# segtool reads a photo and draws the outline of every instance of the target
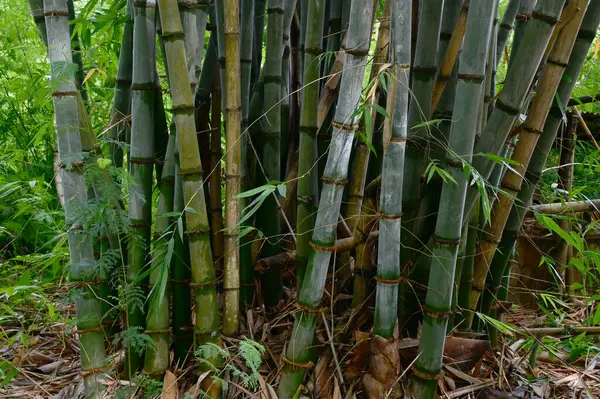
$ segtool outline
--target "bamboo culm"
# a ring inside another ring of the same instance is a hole
[[[63,166],[60,171],[65,201],[65,221],[69,229],[67,233],[70,258],[70,275],[73,280],[81,283],[81,288],[75,296],[75,302],[78,332],[81,350],[81,364],[87,396],[93,398],[101,398],[106,387],[100,380],[105,364],[106,353],[103,332],[101,328],[102,306],[98,297],[94,292],[96,288],[93,283],[98,277],[94,258],[92,238],[84,229],[83,208],[88,201],[84,173],[85,160],[81,157],[82,149],[81,138],[79,130],[79,117],[76,81],[72,77],[64,78],[60,71],[73,62],[72,58],[67,4],[66,0],[45,0],[43,4],[50,64],[53,83],[53,100],[59,161]]]
[[[319,203],[311,245],[312,249],[299,298],[300,311],[295,322],[292,334],[292,339],[287,348],[285,358],[289,360],[289,364],[285,366],[278,390],[278,396],[283,399],[288,399],[294,396],[304,376],[305,368],[296,368],[291,364],[308,364],[310,357],[309,348],[313,342],[317,316],[320,308],[329,265],[336,236],[336,229],[344,188],[347,181],[349,158],[355,130],[355,117],[351,116],[360,101],[366,59],[370,41],[370,24],[365,23],[372,20],[373,7],[370,2],[352,1],[350,20],[357,22],[349,25],[347,36],[345,68],[340,83],[340,93],[333,122],[333,135],[323,178],[322,193]]]
[[[473,113],[473,109],[480,109],[479,101],[484,85],[486,63],[492,29],[492,21],[497,0],[485,0],[471,3],[468,17],[463,50],[460,57],[455,105],[453,115],[454,120],[449,137],[449,152],[445,166],[456,182],[447,181],[443,184],[434,239],[433,253],[419,348],[420,355],[415,364],[413,392],[418,399],[432,399],[437,389],[437,381],[441,369],[448,318],[451,310],[453,285],[459,245],[461,235],[464,204],[468,181],[463,172],[464,163],[471,162],[473,145],[477,129],[478,113]]]

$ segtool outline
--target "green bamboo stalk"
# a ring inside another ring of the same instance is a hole
[[[226,70],[226,61],[225,44],[224,23],[226,11],[225,8],[224,0],[215,0],[216,31],[217,33],[218,62],[220,70],[220,87],[225,88]],[[222,109],[225,109],[226,100],[226,93],[221,90]]]
[[[203,164],[203,169],[209,173],[212,170],[210,166],[210,136],[211,132],[210,123],[210,114],[211,96],[218,56],[216,46],[216,32],[213,31],[208,42],[203,64],[194,95],[196,124],[198,132],[198,140]],[[210,9],[215,9],[211,5]],[[205,189],[205,196],[207,195]]]
[[[153,342],[147,349],[145,356],[144,373],[157,377],[161,377],[169,366],[170,330],[169,290],[167,284],[170,280],[170,275],[175,243],[173,233],[171,218],[165,215],[173,211],[175,182],[175,172],[176,166],[174,156],[176,140],[174,135],[170,135],[166,151],[166,156],[163,168],[158,203],[152,254],[152,267],[150,275],[149,284],[151,291],[146,322],[146,334],[150,335]]]
[[[318,183],[314,167],[317,160],[316,142],[318,101],[319,93],[320,66],[318,60],[322,50],[321,34],[324,23],[325,0],[311,0],[308,5],[309,23],[306,28],[306,42],[303,62],[304,70],[301,111],[298,176],[299,176],[297,192],[298,200],[297,213],[296,270],[298,291],[300,291],[310,251],[310,240],[314,226]]]
[[[328,35],[326,51],[327,53],[327,60],[324,66],[324,73],[327,73],[330,69],[336,57],[336,54],[340,47],[342,32],[342,24],[343,0],[331,0],[329,8],[328,20]]]
[[[242,190],[246,191],[251,188],[247,156],[248,148],[247,144],[248,140],[249,113],[251,86],[252,66],[254,55],[254,38],[255,0],[244,0],[241,5],[241,23],[240,32],[241,38],[240,51],[241,73],[241,99],[242,113],[241,160]],[[247,307],[252,303],[254,291],[253,286],[253,272],[251,239],[248,234],[240,239],[240,302],[243,307]],[[244,210],[246,204],[243,198],[239,207]]]
[[[511,61],[516,53],[518,48],[523,41],[526,28],[528,23],[532,17],[532,13],[536,4],[537,0],[520,0],[517,12],[511,51],[511,56],[509,62],[509,69],[511,64]]]
[[[46,48],[48,44],[46,28],[44,13],[44,0],[28,0],[31,13],[39,33],[41,40]]]
[[[324,176],[321,195],[311,243],[312,249],[299,298],[300,312],[295,322],[291,341],[288,345],[285,357],[287,360],[278,390],[279,399],[287,399],[294,396],[305,374],[305,367],[310,355],[308,348],[312,345],[317,318],[317,314],[320,310],[328,267],[336,237],[336,230],[341,203],[348,172],[349,157],[355,129],[356,118],[351,116],[360,99],[366,58],[368,53],[371,32],[369,24],[363,23],[372,19],[373,8],[371,2],[352,1],[351,20],[357,22],[349,25],[345,58],[345,68],[342,74],[339,98],[333,123],[334,131]]]
[[[510,259],[510,254],[516,240],[527,210],[530,205],[548,155],[554,142],[566,109],[567,101],[570,97],[597,31],[600,24],[600,2],[590,2],[575,41],[567,67],[564,72],[565,76],[571,77],[571,79],[561,81],[551,109],[544,126],[544,130],[537,144],[528,166],[523,186],[517,195],[516,206],[513,206],[508,219],[497,250],[490,266],[490,277],[491,283],[488,290],[484,292],[481,309],[485,314],[492,307],[498,292],[498,285]]]
[[[418,26],[428,26],[428,29],[419,29],[417,39],[413,64],[411,88],[412,96],[409,109],[408,132],[408,139],[406,148],[405,173],[403,181],[403,204],[404,216],[402,220],[402,227],[404,231],[414,232],[417,221],[418,209],[421,193],[422,177],[429,148],[429,127],[425,126],[418,128],[413,127],[429,120],[431,115],[432,93],[437,74],[437,66],[440,33],[444,0],[428,0],[422,2]],[[412,234],[403,234],[402,243],[401,265],[405,266],[414,253],[411,248],[420,247]]]
[[[131,142],[130,157],[132,181],[129,198],[129,217],[133,229],[132,236],[128,243],[128,254],[126,280],[129,289],[144,290],[140,284],[148,280],[144,276],[149,258],[152,215],[152,191],[154,158],[155,116],[155,40],[156,36],[155,17],[155,0],[134,2],[133,53],[133,67],[131,93],[131,109],[132,113],[131,128]],[[125,328],[136,328],[145,326],[144,307],[128,299]],[[126,375],[130,378],[137,372],[142,362],[142,356],[137,349],[130,346],[126,350],[126,360],[125,367]]]
[[[196,291],[194,295],[196,323],[195,329],[196,345],[202,345],[207,342],[219,342],[218,332],[220,320],[216,292],[216,280],[214,268],[212,264],[212,252],[210,247],[209,226],[202,186],[202,175],[200,155],[195,132],[195,125],[193,115],[193,101],[186,63],[185,47],[182,39],[183,32],[175,0],[158,0],[169,71],[169,80],[172,99],[173,119],[177,128],[180,168],[179,174],[182,178],[184,200],[187,208],[185,212],[186,222],[186,235],[188,239],[192,274],[190,286]]]
[[[69,26],[71,37],[72,56],[73,62],[77,65],[77,69],[75,72],[75,80],[81,96],[86,106],[88,105],[88,95],[83,81],[85,75],[83,65],[81,45],[78,34],[75,30],[74,22],[76,17],[73,0],[68,0],[67,4],[70,22]]]
[[[497,64],[499,64],[504,52],[510,34],[513,29],[513,26],[521,1],[528,1],[526,0],[509,0],[501,20],[498,26],[497,40],[496,51],[496,60]]]
[[[128,142],[130,133],[129,128],[130,127],[128,119],[130,113],[131,103],[131,95],[130,88],[132,81],[133,24],[133,19],[130,12],[129,1],[126,7],[126,19],[124,23],[123,32],[123,36],[120,48],[118,69],[115,84],[115,90],[111,120],[110,138],[112,142],[110,143],[109,148],[110,159],[115,167],[120,168],[123,166],[123,152],[122,143]]]
[[[452,294],[459,242],[461,235],[464,204],[468,181],[463,172],[464,163],[471,161],[473,145],[477,128],[477,113],[473,113],[473,109],[478,109],[480,96],[484,85],[486,62],[492,28],[492,22],[497,0],[486,0],[471,3],[467,21],[467,26],[458,71],[458,79],[453,117],[455,121],[449,136],[449,153],[446,161],[447,169],[456,182],[444,182],[442,189],[436,226],[428,289],[425,302],[424,318],[419,347],[420,355],[415,362],[413,391],[417,399],[433,398],[437,389],[437,382],[441,369],[448,317],[451,310]]]
[[[412,0],[393,0],[391,4],[391,30],[390,51],[395,75],[390,86],[392,95],[388,96],[388,110],[393,112],[391,123],[391,138],[383,157],[382,185],[381,186],[378,255],[376,300],[374,330],[375,334],[387,339],[392,338],[398,314],[398,287],[400,280],[400,249],[402,202],[402,182],[404,171],[404,156],[406,143],[409,96],[411,49],[411,30]]]
[[[548,61],[538,85],[535,98],[532,103],[522,131],[512,157],[516,164],[513,168],[507,170],[500,185],[502,192],[493,206],[491,222],[486,226],[480,241],[475,262],[473,289],[471,300],[471,309],[476,309],[479,298],[485,287],[485,281],[491,263],[513,205],[513,199],[521,188],[526,170],[543,128],[557,90],[561,80],[588,4],[590,0],[572,0],[564,11],[565,22],[561,23],[554,46],[548,57]]]
[[[251,82],[250,86],[253,93],[256,89],[256,85],[259,79],[261,73],[262,57],[263,41],[265,18],[266,0],[255,0],[254,7],[254,18],[252,23],[253,27],[253,46],[252,57]]]
[[[240,202],[237,197],[241,191],[241,180],[243,168],[241,150],[241,132],[242,118],[241,85],[239,4],[238,0],[225,0],[226,13],[224,30],[226,58],[227,59],[225,85],[226,96],[227,100],[226,105],[226,182],[225,243],[224,284],[224,310],[222,332],[226,335],[234,335],[239,331],[240,261],[240,256],[238,235],[240,230],[238,224],[240,217]]]
[[[191,268],[189,245],[187,237],[182,236],[178,226],[174,234],[173,265],[172,280],[173,292],[173,315],[172,320],[174,339],[174,349],[176,362],[183,364],[190,354],[194,339],[192,319],[192,315],[189,310],[192,305],[190,288]],[[180,167],[179,147],[177,143],[174,148],[175,170],[174,198],[173,211],[181,214],[183,230],[186,231],[186,224],[183,216],[185,205],[183,194],[183,184],[181,176],[179,175]],[[176,137],[176,128],[173,124],[170,131],[172,136]]]
[[[281,180],[280,154],[281,150],[281,91],[282,51],[284,26],[283,15],[286,6],[282,0],[269,0],[267,7],[268,20],[267,25],[267,38],[264,71],[264,96],[263,113],[265,117],[261,120],[264,139],[261,161],[267,181],[273,180],[277,181]],[[280,215],[274,194],[267,197],[257,213],[257,226],[269,240],[265,244],[262,250],[262,257],[268,257],[280,253]],[[261,279],[263,296],[267,306],[275,306],[279,301],[282,290],[281,272],[266,272]]]
[[[480,215],[479,204],[476,204],[470,217],[468,224],[468,229],[463,267],[460,279],[460,284],[458,288],[458,307],[460,310],[455,317],[455,325],[461,331],[466,331],[470,329],[474,313],[470,312],[471,292],[474,264],[475,253],[477,244],[478,233],[480,229]]]
[[[447,145],[447,139],[452,123],[452,112],[454,107],[458,62],[455,62],[454,68],[448,77],[441,77],[437,80],[446,80],[445,88],[441,95],[439,103],[435,110],[434,119],[442,120],[435,132],[435,137],[432,141],[431,146],[430,159],[441,161],[445,160]],[[421,203],[419,207],[417,217],[420,222],[415,225],[416,229],[404,235],[412,236],[417,248],[421,246],[433,234],[442,185],[442,179],[436,175],[427,183],[425,192]],[[445,0],[439,41],[438,64],[442,63],[446,57],[447,49],[461,13],[464,6],[462,0]],[[413,314],[418,313],[419,303],[414,296],[414,289],[419,290],[419,284],[414,284],[410,288],[407,279],[400,284],[399,309],[400,325],[405,326],[406,321],[410,319]],[[415,281],[424,285],[427,280],[427,275],[424,270],[418,270],[405,263],[413,249],[402,247],[401,256],[403,266],[401,270],[402,276],[407,278],[410,272],[414,272]],[[403,240],[411,240],[404,236]]]
[[[198,55],[198,47],[200,43],[200,39],[198,36],[198,27],[196,21],[196,12],[198,8],[198,0],[177,0],[184,36],[184,42],[187,59],[187,66],[190,83],[193,93],[197,84],[197,71],[199,66]]]
[[[476,145],[473,153],[477,155],[473,161],[473,166],[486,181],[493,170],[494,161],[481,154],[499,154],[527,98],[528,93],[561,12],[564,4],[564,0],[539,0],[532,14],[532,18],[525,27],[523,37],[523,45],[518,48],[511,58],[511,64],[502,90],[479,140]],[[468,191],[465,206],[465,212],[469,215],[473,205],[478,199],[479,193],[475,187],[471,186]]]
[[[202,58],[203,60],[205,38],[206,34],[206,27],[208,20],[210,4],[210,0],[198,0],[195,14],[196,30],[196,34],[197,40],[194,44],[195,50],[195,56],[196,68],[195,75],[196,81],[199,81],[201,74]]]
[[[78,129],[80,125],[76,82],[72,77],[63,75],[64,67],[73,63],[71,48],[67,2],[63,0],[45,0],[43,4],[48,46],[48,56],[50,60],[59,162],[62,166],[60,171],[65,201],[65,212],[66,224],[69,228],[67,234],[69,245],[71,279],[81,285],[75,298],[77,325],[81,351],[81,365],[87,396],[93,398],[103,397],[104,385],[98,378],[102,376],[106,355],[101,320],[102,304],[95,293],[96,287],[93,282],[99,277],[95,263],[91,236],[84,230],[83,208],[88,201],[84,174],[85,158],[81,158],[82,148],[80,133]]]
[[[447,335],[457,326],[456,322],[461,320],[456,316],[459,314],[458,307],[458,297],[461,284],[463,267],[464,267],[469,229],[469,225],[465,224],[462,229],[460,242],[457,255],[457,259],[455,271],[451,304],[451,314],[448,321],[447,330]]]

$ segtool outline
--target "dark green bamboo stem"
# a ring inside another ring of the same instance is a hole
[[[431,116],[432,92],[436,80],[439,42],[442,18],[443,0],[428,0],[422,2],[420,11],[419,26],[427,26],[427,29],[419,29],[415,49],[415,55],[413,63],[411,89],[412,94],[409,108],[408,133],[408,139],[406,149],[406,160],[405,175],[403,181],[403,205],[404,215],[402,219],[402,230],[414,233],[417,222],[418,209],[421,195],[422,178],[429,150],[429,127],[425,126],[418,128],[413,127],[429,120]],[[403,234],[402,239],[402,245],[401,264],[405,266],[412,256],[413,252],[412,248],[421,247],[412,234]]]
[[[297,193],[298,197],[297,216],[296,266],[297,286],[300,291],[304,276],[306,265],[310,252],[310,240],[314,226],[316,206],[316,199],[318,182],[315,167],[317,152],[316,146],[317,120],[320,68],[317,58],[321,55],[322,45],[321,34],[324,23],[325,0],[311,0],[308,5],[310,18],[306,33],[306,41],[308,45],[308,51],[304,48],[304,75],[303,80],[305,84],[302,91],[300,130],[299,157],[298,175],[299,177]]]
[[[193,113],[194,106],[186,62],[186,55],[183,40],[183,31],[176,3],[172,0],[158,0],[169,71],[169,80],[172,98],[173,119],[176,125],[180,160],[180,167],[185,205],[189,209],[185,211],[186,223],[186,235],[188,239],[191,265],[191,286],[194,290],[195,312],[196,323],[195,328],[196,346],[208,342],[218,343],[220,322],[216,292],[216,278],[212,260],[209,236],[210,232],[204,194],[202,188],[202,171]]]
[[[404,172],[404,160],[407,131],[407,119],[409,99],[411,45],[411,16],[412,0],[391,0],[391,26],[390,53],[393,63],[394,76],[390,85],[391,93],[388,97],[388,113],[392,113],[391,124],[391,138],[383,157],[382,183],[381,187],[378,254],[376,299],[374,329],[375,334],[386,339],[392,339],[398,312],[398,286],[400,282],[400,249],[402,206],[402,183]]]
[[[473,166],[484,179],[488,179],[493,169],[494,162],[482,154],[499,154],[527,98],[528,93],[548,44],[565,2],[564,0],[539,0],[532,14],[532,18],[525,27],[523,37],[523,43],[512,56],[511,64],[502,90],[479,140],[473,152],[476,155],[473,160]],[[471,186],[468,191],[465,207],[466,214],[470,214],[470,210],[479,197],[479,193],[475,187]]]
[[[300,311],[297,317],[285,357],[286,363],[278,391],[279,398],[288,399],[293,397],[302,381],[306,370],[303,366],[306,366],[310,359],[309,347],[313,344],[317,315],[320,311],[329,263],[332,255],[332,248],[335,243],[337,225],[344,187],[347,181],[349,156],[355,130],[356,118],[351,116],[360,98],[366,58],[368,51],[371,33],[370,24],[360,23],[349,24],[345,65],[340,84],[340,94],[333,123],[334,130],[324,175],[321,195],[311,243],[312,248],[299,298]],[[372,19],[373,8],[371,2],[352,1],[350,20],[363,21]]]
[[[252,68],[254,55],[255,0],[244,0],[241,5],[241,25],[240,30],[241,38],[240,51],[241,73],[241,96],[242,118],[241,145],[241,159],[242,191],[246,191],[251,188],[247,154],[248,152],[248,134]],[[253,272],[251,240],[250,236],[246,235],[240,239],[240,302],[243,307],[247,307],[252,303],[254,290],[253,287]],[[246,203],[242,200],[240,209],[244,209]]]
[[[155,43],[156,33],[155,20],[156,16],[155,11],[156,4],[153,0],[137,2],[134,5],[133,53],[133,68],[131,92],[131,109],[132,113],[130,158],[132,181],[129,199],[129,217],[133,230],[134,239],[129,240],[126,279],[129,290],[144,291],[143,284],[148,281],[144,276],[149,258],[152,215],[152,184],[154,160],[155,112]],[[129,300],[126,318],[126,328],[145,327],[144,307]],[[125,372],[130,379],[141,366],[143,357],[139,350],[130,345],[126,350]]]
[[[126,16],[128,17],[124,23],[123,32],[123,36],[120,48],[118,69],[115,84],[115,90],[111,120],[111,127],[110,136],[111,142],[109,146],[109,154],[114,166],[120,169],[123,165],[123,143],[129,142],[130,128],[129,118],[131,105],[131,95],[130,88],[132,81],[132,63],[133,41],[133,18],[131,17],[129,3],[126,6]]]
[[[172,276],[173,310],[172,325],[173,325],[175,361],[180,364],[183,364],[185,360],[189,358],[194,339],[192,319],[192,315],[189,310],[192,304],[190,285],[191,272],[190,263],[190,254],[188,242],[188,238],[180,233],[179,226],[174,231],[173,268]],[[173,211],[181,214],[182,223],[186,232],[185,221],[183,217],[185,205],[184,200],[182,179],[179,174],[180,168],[179,149],[177,144],[174,149],[175,167],[175,173],[174,196]],[[175,125],[171,125],[171,135],[176,136]]]
[[[254,18],[252,23],[253,27],[253,45],[252,58],[251,81],[250,87],[253,93],[256,89],[255,87],[259,79],[261,72],[262,57],[263,41],[265,18],[266,4],[266,0],[255,0],[254,5]]]
[[[176,139],[174,135],[169,136],[160,188],[154,234],[152,254],[152,267],[149,281],[151,293],[149,299],[145,333],[151,336],[153,344],[148,346],[145,357],[144,373],[157,377],[161,377],[169,366],[170,338],[170,323],[169,290],[167,286],[170,278],[175,240],[173,233],[172,218],[164,215],[173,211],[176,167],[174,153],[176,145]]]
[[[437,391],[437,382],[441,370],[448,317],[450,316],[455,271],[461,234],[464,205],[468,181],[463,172],[464,163],[470,162],[472,158],[472,150],[477,128],[477,114],[472,110],[480,108],[480,94],[483,90],[487,57],[491,33],[491,27],[497,0],[487,0],[471,3],[467,21],[463,50],[460,57],[455,105],[453,115],[455,122],[452,126],[449,138],[449,151],[446,163],[446,168],[456,182],[443,182],[435,233],[428,288],[425,303],[419,349],[420,354],[415,363],[413,378],[413,391],[417,399],[432,399]]]
[[[65,200],[65,222],[69,229],[67,233],[69,244],[71,278],[81,285],[75,296],[77,324],[81,353],[81,364],[87,396],[91,398],[102,398],[105,387],[101,380],[103,378],[102,371],[106,366],[104,336],[101,325],[102,305],[95,292],[96,288],[93,282],[99,277],[95,263],[91,236],[84,230],[83,209],[88,200],[87,195],[85,178],[83,174],[85,159],[81,157],[82,151],[81,137],[78,128],[80,124],[76,83],[73,77],[65,77],[63,68],[73,62],[71,48],[67,2],[63,0],[45,0],[43,4],[53,91],[53,102],[55,113],[59,162],[62,166],[60,170]]]
[[[502,57],[508,41],[509,36],[513,28],[513,26],[520,4],[520,0],[509,0],[504,13],[500,22],[498,26],[497,40],[496,47],[496,63],[499,64]]]

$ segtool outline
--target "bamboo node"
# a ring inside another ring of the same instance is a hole
[[[545,14],[539,11],[533,11],[531,15],[532,17],[533,18],[541,21],[551,25],[555,25],[559,20],[556,16]]]
[[[183,169],[181,169],[178,173],[178,175],[182,177],[189,176],[202,176],[203,172],[201,166],[197,168]]]
[[[182,31],[170,32],[164,32],[164,30],[161,36],[165,41],[173,41],[177,40],[182,39],[184,38],[184,34]]]
[[[147,223],[133,223],[132,222],[131,227],[135,229],[136,228],[151,228],[151,224]]]
[[[226,106],[225,109],[227,111],[239,111],[243,108],[240,106]]]
[[[197,1],[191,0],[185,0],[187,1],[178,2],[178,6],[180,10],[183,9],[190,9],[199,8],[199,5]]]
[[[91,368],[93,369],[83,370],[82,371],[82,376],[84,377],[96,374],[103,374],[104,372],[105,371],[99,368]]]
[[[434,235],[433,239],[435,243],[441,246],[446,247],[459,246],[462,240],[458,239],[448,239],[437,236]]]
[[[424,314],[425,313],[428,315],[433,318],[440,319],[447,318],[453,315],[455,311],[451,310],[446,312],[439,312],[428,308],[426,304],[423,307]]]
[[[496,102],[496,108],[497,108],[505,112],[510,115],[516,115],[520,114],[520,109],[512,106],[505,103],[500,99],[499,98]]]
[[[211,282],[205,283],[196,283],[190,282],[189,285],[191,288],[196,289],[200,289],[210,287],[215,287],[217,284],[216,280]]]
[[[77,333],[80,335],[85,334],[97,332],[104,330],[104,326],[102,325],[100,325],[100,326],[92,328],[86,329],[77,329]]]
[[[357,48],[350,49],[346,49],[345,53],[352,55],[356,57],[364,57],[368,55],[369,53],[369,49],[363,49],[356,47]]]
[[[397,285],[401,283],[406,278],[400,277],[396,279],[384,279],[376,275],[374,279],[379,283],[386,285]]]
[[[131,90],[140,91],[151,91],[155,89],[156,88],[154,84],[155,83],[132,83],[130,87]]]
[[[68,11],[56,10],[49,10],[43,13],[43,15],[46,17],[59,17],[57,16],[69,17],[69,15]]]
[[[463,80],[471,82],[481,82],[485,79],[485,75],[475,74],[457,74],[457,78]]]
[[[289,365],[293,368],[298,368],[308,370],[313,368],[315,364],[311,361],[310,361],[303,363],[297,363],[289,359],[284,355],[281,356],[281,361]]]
[[[564,69],[565,68],[568,66],[568,63],[562,62],[557,60],[549,59],[548,58],[547,63],[550,64],[556,65]]]
[[[281,15],[285,14],[284,13],[284,9],[279,7],[271,7],[267,8],[267,14],[273,13],[277,13]]]
[[[335,128],[341,130],[352,131],[352,132],[356,131],[359,127],[358,124],[346,124],[333,121],[332,120],[331,125]]]
[[[531,14],[521,13],[522,14],[517,14],[515,17],[515,19],[523,21],[527,21],[531,19],[532,17],[532,15]]]
[[[408,138],[406,137],[391,137],[390,140],[390,142],[397,143],[404,143],[408,141]]]
[[[483,239],[488,242],[496,245],[500,243],[501,241],[497,236],[492,233],[488,231],[484,231],[483,235]]]
[[[501,23],[500,22],[499,27],[509,30],[512,30],[513,29],[513,25],[511,24],[505,23]]]
[[[154,164],[155,163],[155,159],[151,158],[143,158],[131,157],[130,160],[131,164],[144,165],[150,164]]]
[[[195,230],[189,230],[185,232],[184,231],[184,235],[189,237],[196,236],[203,236],[208,235],[210,234],[210,230],[197,229]]]
[[[56,91],[57,92],[53,92],[52,95],[54,97],[73,97],[77,96],[77,93],[73,91],[68,91],[64,92]]]
[[[343,186],[347,184],[348,184],[348,179],[339,180],[337,179],[330,179],[322,176],[321,181],[324,183],[337,186]]]
[[[435,381],[439,380],[444,374],[441,370],[438,374],[434,375],[431,375],[420,371],[416,368],[413,369],[413,374],[418,378],[423,379],[421,380]]]
[[[180,280],[176,279],[171,279],[171,283],[178,284],[182,284],[189,285],[190,281],[190,279],[184,279]]]
[[[336,247],[335,245],[331,246],[326,246],[317,244],[311,241],[310,240],[309,244],[315,251],[324,252],[335,252],[337,248]]]
[[[315,309],[310,308],[299,303],[296,303],[295,306],[300,310],[305,313],[312,314],[324,313],[328,312],[329,309],[326,307],[322,307]]]
[[[155,335],[167,333],[169,334],[172,332],[172,328],[166,328],[168,329],[150,330],[145,330],[144,333],[150,335]]]
[[[412,71],[413,73],[423,75],[433,75],[437,73],[437,67],[435,66],[431,66],[427,67],[423,66],[413,66]]]
[[[310,47],[306,48],[305,46],[304,52],[309,54],[312,55],[317,56],[321,54],[323,52],[321,48],[317,47]]]
[[[596,32],[595,31],[587,30],[580,30],[577,36],[577,37],[585,40],[590,42],[594,40],[596,36]]]
[[[195,109],[193,105],[181,104],[183,105],[173,106],[170,111],[174,114],[179,114],[188,115],[193,114]]]
[[[397,214],[392,214],[390,215],[382,213],[379,213],[377,216],[378,219],[387,220],[396,220],[400,219],[403,215],[403,212],[401,212]]]

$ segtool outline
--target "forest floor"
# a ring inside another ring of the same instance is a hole
[[[447,340],[443,379],[438,383],[444,398],[600,398],[600,355],[588,355],[598,351],[595,345],[577,348],[576,338],[561,346],[561,337],[548,337],[541,339],[537,358],[532,360],[533,338],[524,336],[504,336],[495,350],[486,345],[471,345],[470,341],[479,341],[469,338],[452,337]],[[0,356],[3,363],[0,376],[0,398],[54,398],[67,399],[81,397],[83,388],[80,372],[79,348],[76,331],[73,327],[74,307],[69,302],[64,288],[57,291],[46,292],[38,297],[34,294],[14,309],[14,320],[0,324],[3,337]],[[322,322],[316,336],[326,349],[311,372],[302,397],[312,397],[337,399],[365,397],[360,378],[367,366],[369,345],[368,333],[357,330],[362,321],[353,321],[355,331],[344,333],[343,329],[333,330]],[[291,329],[294,305],[283,305],[276,317],[266,317],[263,310],[255,309],[247,312],[242,333],[247,337],[264,345],[266,349],[258,380],[257,393],[253,394],[230,374],[222,376],[229,382],[225,397],[230,398],[253,397],[264,399],[276,399],[274,387],[281,362],[280,357]],[[143,394],[142,390],[129,387],[129,394],[122,394],[129,383],[109,376],[107,382],[110,394],[106,397],[122,398],[129,397],[135,391],[135,397],[151,397],[169,399],[198,397],[200,382],[207,376],[194,373],[193,367],[178,369],[174,366],[165,378],[165,385],[171,388],[158,394]],[[519,308],[510,310],[504,317],[506,324],[522,330],[540,323],[540,312]],[[401,360],[400,383],[404,388],[409,380],[411,362],[414,358],[418,340],[397,340]],[[581,322],[585,312],[577,311],[567,316],[569,323]],[[47,303],[39,307],[41,300],[54,303],[53,317],[47,317]],[[225,339],[223,345],[233,351],[239,341],[234,339]],[[123,360],[122,350],[109,360],[114,367]],[[347,318],[335,320],[337,327],[348,322]],[[336,356],[332,356],[331,348],[336,349]],[[244,369],[241,359],[237,367]],[[234,355],[231,362],[239,362]],[[333,345],[330,338],[334,330]]]

